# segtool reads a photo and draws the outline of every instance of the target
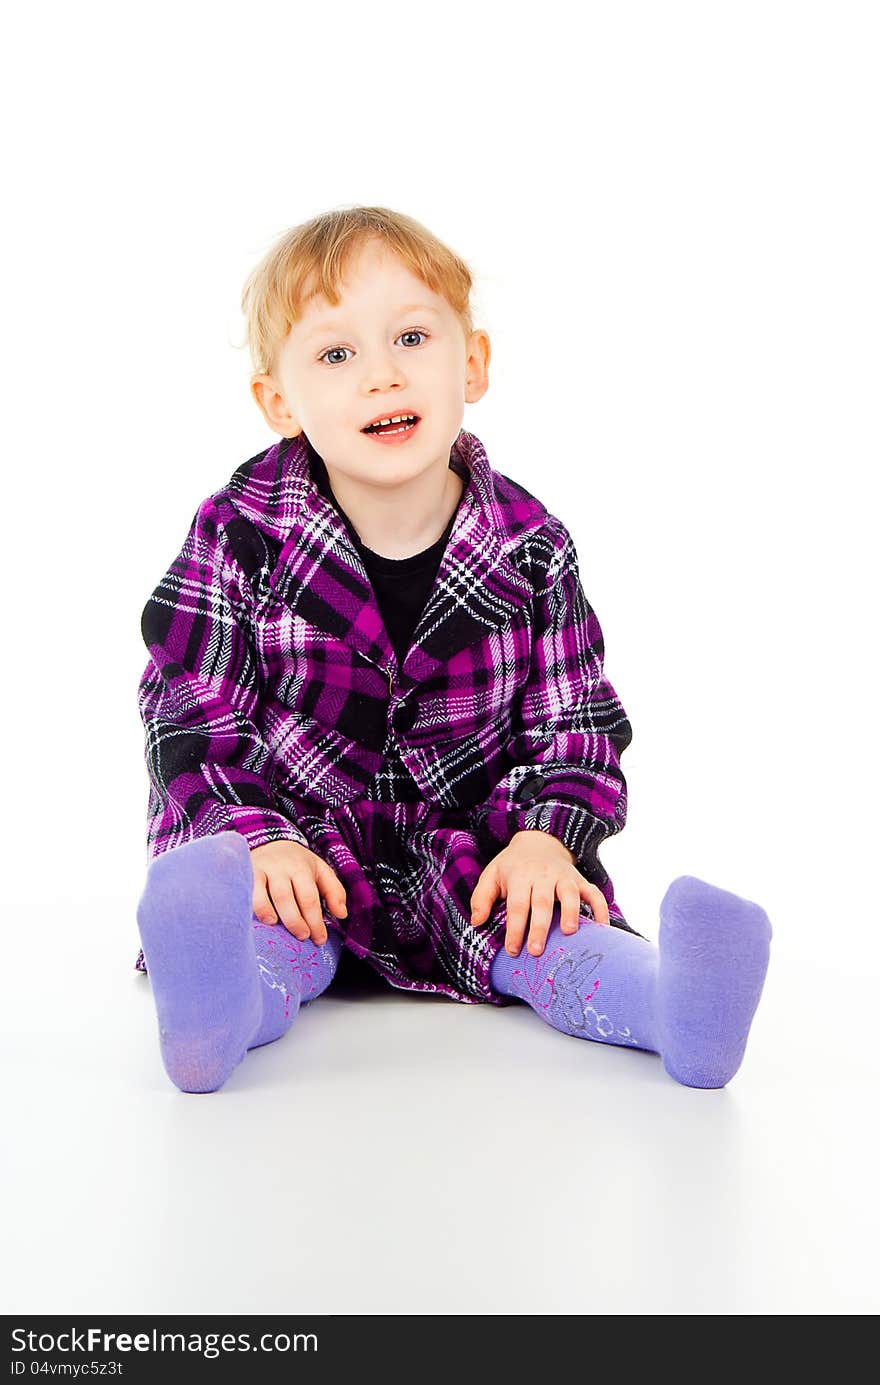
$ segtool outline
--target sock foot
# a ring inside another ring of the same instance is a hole
[[[679,1083],[697,1088],[720,1088],[727,1084],[741,1065],[752,1020],[761,995],[768,964],[772,929],[767,914],[759,905],[691,876],[680,876],[671,883],[660,905],[659,960],[657,983],[657,1014],[658,1042],[665,1071]]]
[[[152,860],[136,915],[158,1017],[161,1055],[168,1077],[182,1091],[194,1093],[211,1092],[221,1087],[245,1054],[263,1019],[263,1006],[252,924],[253,874],[247,841],[238,833],[227,832],[191,841]]]

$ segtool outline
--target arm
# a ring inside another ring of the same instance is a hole
[[[513,764],[486,800],[472,812],[487,851],[494,853],[507,846],[518,831],[539,830],[552,834],[570,851],[573,864],[587,879],[602,887],[609,879],[596,854],[603,840],[623,828],[626,816],[626,785],[619,758],[632,739],[632,729],[617,695],[603,673],[604,643],[600,625],[582,590],[575,547],[566,529],[557,519],[556,547],[540,590],[535,597],[532,657],[528,677],[520,698],[507,753]]]
[[[151,656],[138,686],[138,705],[145,732],[145,754],[150,783],[147,838],[150,858],[191,839],[232,829],[242,834],[251,849],[279,838],[309,845],[302,832],[274,808],[267,772],[269,752],[255,722],[260,690],[255,655],[243,619],[248,578],[233,553],[212,499],[200,505],[180,552],[146,604],[142,616],[142,634]]]

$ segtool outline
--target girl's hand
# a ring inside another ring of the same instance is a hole
[[[319,857],[301,844],[287,840],[279,840],[251,849],[251,859],[254,875],[253,912],[260,922],[271,925],[277,923],[276,910],[287,930],[300,940],[311,939],[318,947],[328,940],[319,896],[324,896],[329,911],[339,918],[347,916],[345,890],[332,868]]]
[[[574,866],[572,853],[556,838],[540,830],[518,832],[506,848],[495,857],[483,871],[471,896],[471,923],[480,927],[488,918],[495,900],[499,895],[507,900],[506,950],[513,956],[520,954],[531,910],[528,951],[539,956],[544,949],[556,899],[560,901],[561,931],[572,935],[578,930],[581,900],[590,905],[595,922],[610,926],[608,905],[601,891],[589,882]]]

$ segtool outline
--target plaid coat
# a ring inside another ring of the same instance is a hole
[[[571,848],[580,871],[604,892],[612,923],[630,931],[597,853],[601,842],[624,827],[627,789],[619,758],[632,739],[630,723],[603,669],[603,632],[581,588],[575,546],[564,524],[522,486],[492,469],[479,439],[461,430],[449,458],[466,485],[435,581],[402,666],[398,664],[368,577],[340,515],[313,484],[305,435],[281,440],[241,465],[227,484],[199,505],[181,550],[143,608],[142,631],[150,656],[137,688],[149,780],[147,842],[149,858],[197,837],[235,829],[254,847],[280,838],[300,842],[330,863],[347,891],[348,917],[338,921],[325,909],[325,923],[344,934],[346,945],[397,988],[443,993],[460,1001],[510,1003],[490,990],[489,968],[505,932],[505,902],[478,928],[470,927],[470,896],[483,867],[520,829],[545,829]],[[146,972],[142,950],[134,966]]]

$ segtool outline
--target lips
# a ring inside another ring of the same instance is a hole
[[[405,446],[410,440],[416,436],[421,425],[419,418],[412,422],[401,424],[392,424],[382,427],[365,429],[363,435],[369,438],[378,446],[389,448]]]
[[[389,416],[388,414],[383,414],[377,416],[362,427],[361,431],[365,432]],[[420,421],[420,417],[415,411],[398,409],[391,417],[395,417],[411,415],[417,423]]]

